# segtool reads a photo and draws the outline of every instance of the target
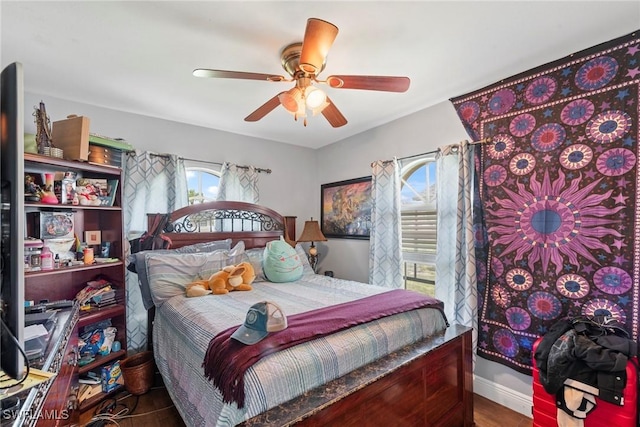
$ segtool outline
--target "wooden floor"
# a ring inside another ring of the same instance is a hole
[[[125,407],[132,409],[137,399],[137,404],[134,410],[123,418],[116,419],[119,427],[184,427],[185,425],[164,388],[160,385],[138,398],[131,396],[124,392],[117,396],[118,401],[117,412]],[[476,394],[474,398],[474,415],[476,427],[532,427],[532,419],[531,419]],[[85,426],[90,422],[92,413],[86,413],[81,416],[80,425]]]
[[[498,404],[474,393],[474,420],[477,427],[532,427],[533,423],[532,419]]]
[[[117,416],[114,420],[117,423],[105,424],[105,427],[155,427],[159,426],[166,427],[186,427],[167,392],[164,386],[160,375],[156,373],[153,386],[148,392],[140,396],[134,396],[125,391],[118,393],[113,400],[106,401],[94,408],[80,415],[79,425],[83,427],[91,425],[91,421],[96,419],[97,415],[103,407],[110,403],[116,403],[115,409],[104,416]],[[124,410],[128,413],[121,416],[117,414]]]

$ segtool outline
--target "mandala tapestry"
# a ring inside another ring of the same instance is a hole
[[[533,342],[563,316],[609,314],[626,325],[634,339],[638,340],[640,271],[640,209],[638,164],[640,56],[640,33],[634,33],[517,76],[487,88],[451,100],[467,131],[474,140],[489,138],[489,142],[476,146],[476,203],[474,207],[479,305],[478,356],[507,365],[525,374],[531,374]]]

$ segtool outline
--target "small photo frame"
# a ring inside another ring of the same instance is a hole
[[[101,233],[100,229],[95,231],[85,231],[85,241],[87,245],[100,245],[101,243]]]

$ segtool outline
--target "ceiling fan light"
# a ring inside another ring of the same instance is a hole
[[[308,86],[305,91],[305,101],[306,105],[310,110],[314,110],[326,103],[326,94],[321,90],[313,86]]]
[[[302,92],[299,88],[295,87],[288,91],[280,94],[278,98],[283,107],[288,111],[295,114],[299,111],[299,105],[302,98]]]

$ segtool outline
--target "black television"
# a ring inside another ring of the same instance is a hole
[[[26,357],[24,351],[24,243],[25,224],[24,201],[24,105],[23,68],[21,63],[15,62],[5,67],[1,75],[0,98],[0,132],[1,136],[0,153],[1,202],[0,215],[0,240],[1,250],[0,265],[1,273],[0,284],[1,322],[0,327],[1,337],[1,370],[11,378],[21,380],[25,377]]]

